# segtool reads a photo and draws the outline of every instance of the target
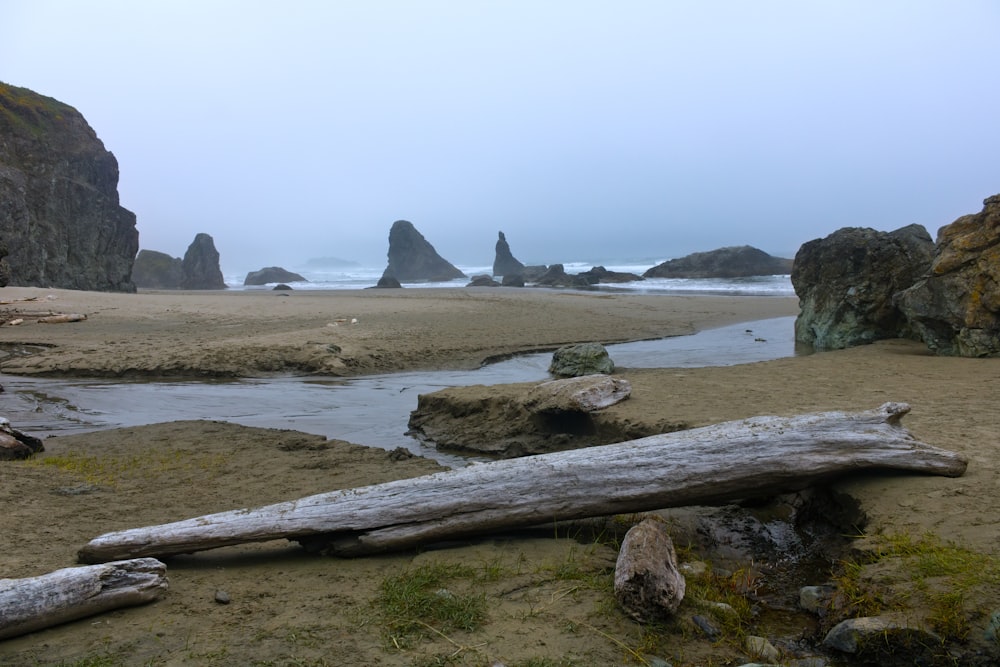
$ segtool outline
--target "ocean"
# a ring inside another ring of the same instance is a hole
[[[642,294],[691,294],[759,296],[795,296],[789,275],[775,275],[725,279],[678,279],[652,278],[634,282],[596,285],[594,290]],[[309,282],[291,282],[286,284],[295,290],[363,289],[374,286],[382,275],[385,265],[375,267],[358,265],[334,268],[286,268],[306,278]],[[596,266],[603,266],[610,271],[632,273],[641,275],[657,262],[640,263],[563,263],[564,269],[569,275],[584,272]],[[472,276],[492,273],[492,265],[465,265],[457,264],[458,268],[470,278],[443,282],[417,283],[404,283],[403,287],[438,288],[465,287]],[[224,272],[224,279],[229,289],[240,290],[271,290],[275,284],[263,286],[243,286],[247,273]]]

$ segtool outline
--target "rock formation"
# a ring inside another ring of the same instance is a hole
[[[580,276],[566,273],[563,264],[551,264],[547,269],[544,274],[534,279],[535,284],[539,286],[554,287],[587,288],[592,284],[585,278]],[[526,275],[525,280],[530,280]]]
[[[649,269],[642,275],[646,278],[732,278],[773,275],[784,275],[791,272],[792,260],[774,257],[758,249],[748,246],[726,247],[711,251],[694,253],[681,258],[669,260]]]
[[[639,281],[645,280],[643,277],[633,273],[610,271],[602,266],[594,266],[589,270],[576,275],[586,278],[589,284],[612,283],[619,283]]]
[[[119,174],[117,161],[76,108],[26,89],[0,83],[0,235],[9,247],[10,284],[87,290],[135,292],[131,278],[132,266],[139,246],[135,215],[120,206],[117,188]]]
[[[933,242],[923,226],[912,225],[890,232],[882,232],[867,228],[843,228],[826,237],[803,244],[796,255],[791,275],[792,284],[800,301],[800,312],[795,323],[795,340],[820,349],[839,349],[872,342],[881,339],[914,336],[903,313],[893,303],[893,295],[915,283],[930,265],[933,252]]]
[[[469,283],[465,287],[498,287],[502,285],[498,282],[490,275],[481,274],[473,276]]]
[[[493,264],[492,275],[496,276],[521,275],[526,266],[514,257],[506,240],[504,233],[500,230],[498,240],[495,247],[495,258]]]
[[[167,254],[158,251],[143,249],[136,256],[132,271],[132,279],[136,287],[146,289],[178,289],[181,285],[183,273],[183,262],[181,258],[174,258]]]
[[[554,352],[548,371],[552,374],[561,377],[576,377],[597,374],[610,374],[614,372],[615,366],[605,347],[599,343],[591,342],[561,347]]]
[[[398,280],[395,277],[383,275],[378,281],[374,288],[401,288],[402,286]]]
[[[935,251],[929,271],[920,280],[896,296],[895,302],[930,349],[944,355],[976,357],[1000,355],[1000,194],[984,199],[984,206],[981,213],[963,216],[939,230]]]
[[[182,262],[182,275],[181,288],[189,290],[203,290],[226,289],[227,286],[224,281],[219,262],[220,256],[214,245],[214,241],[211,236],[205,233],[198,233],[188,248]]]
[[[388,265],[382,276],[395,278],[401,282],[444,282],[459,278],[466,278],[465,274],[439,255],[434,248],[415,228],[411,222],[404,220],[397,220],[391,227],[389,235]]]
[[[304,277],[296,273],[288,271],[280,267],[266,267],[256,271],[249,272],[245,278],[244,282],[244,286],[256,286],[265,285],[271,283],[296,282],[309,282]]]

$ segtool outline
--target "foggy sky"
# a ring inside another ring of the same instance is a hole
[[[457,264],[490,265],[498,231],[503,230],[516,256],[527,263],[670,258],[723,246],[749,244],[776,255],[792,256],[801,243],[849,225],[889,230],[916,222],[935,232],[961,215],[980,211],[984,197],[1000,192],[1000,87],[998,83],[1000,4],[992,0],[779,2],[561,1],[324,2],[0,0],[0,79],[76,106],[119,161],[121,204],[137,214],[141,247],[181,256],[199,231],[212,234],[225,272],[280,265],[293,269],[313,257],[331,256],[384,265],[389,227],[395,219],[409,219],[444,257]]]

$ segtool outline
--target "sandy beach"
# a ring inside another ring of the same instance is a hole
[[[710,641],[694,632],[640,626],[616,610],[609,586],[617,551],[608,543],[552,534],[496,535],[422,551],[345,560],[311,556],[286,540],[226,548],[167,559],[170,590],[160,602],[105,614],[0,642],[0,664],[135,665],[639,665],[657,655],[674,665],[739,664],[753,659],[738,641]],[[405,370],[476,367],[488,359],[586,341],[607,343],[688,334],[705,328],[797,314],[795,298],[624,295],[530,289],[416,289],[278,293],[270,291],[98,293],[7,286],[0,293],[0,320],[24,322],[0,327],[0,385],[6,375],[155,378],[264,377],[271,375],[361,375]],[[871,534],[933,535],[981,555],[1000,557],[1000,518],[994,508],[1000,489],[999,359],[938,358],[914,341],[890,340],[863,347],[728,367],[689,369],[618,369],[633,384],[632,398],[611,408],[621,419],[648,424],[670,419],[697,426],[760,415],[870,409],[888,401],[907,402],[913,410],[902,422],[918,440],[967,456],[969,469],[960,479],[894,474],[848,475],[830,488],[855,500]],[[218,422],[178,422],[52,438],[32,461],[0,463],[2,577],[28,577],[76,564],[76,550],[98,534],[439,471],[438,463],[418,458],[392,460],[386,451],[291,431],[256,429]],[[377,603],[387,578],[438,563],[470,570],[438,587],[485,595],[487,621],[477,629],[392,634]],[[979,633],[996,606],[1000,583],[986,579],[966,600],[972,626]],[[904,590],[906,564],[881,573],[889,589]],[[45,325],[36,318],[55,313],[87,315],[84,321]],[[790,658],[795,644],[771,637]],[[225,591],[231,603],[216,602],[216,592]]]

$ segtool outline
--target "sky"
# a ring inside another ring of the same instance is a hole
[[[934,236],[938,228],[982,208],[982,199],[1000,192],[999,3],[994,0],[800,0],[444,1],[0,0],[0,81],[30,89],[78,108],[119,163],[121,204],[136,213],[141,247],[181,257],[198,232],[212,235],[224,272],[278,265],[293,269],[311,258],[333,257],[384,266],[392,221],[407,218],[452,264],[491,265],[498,231],[504,231],[516,258],[527,263],[657,261],[726,246],[749,245],[790,258],[803,243],[852,225],[888,231],[917,222]]]

